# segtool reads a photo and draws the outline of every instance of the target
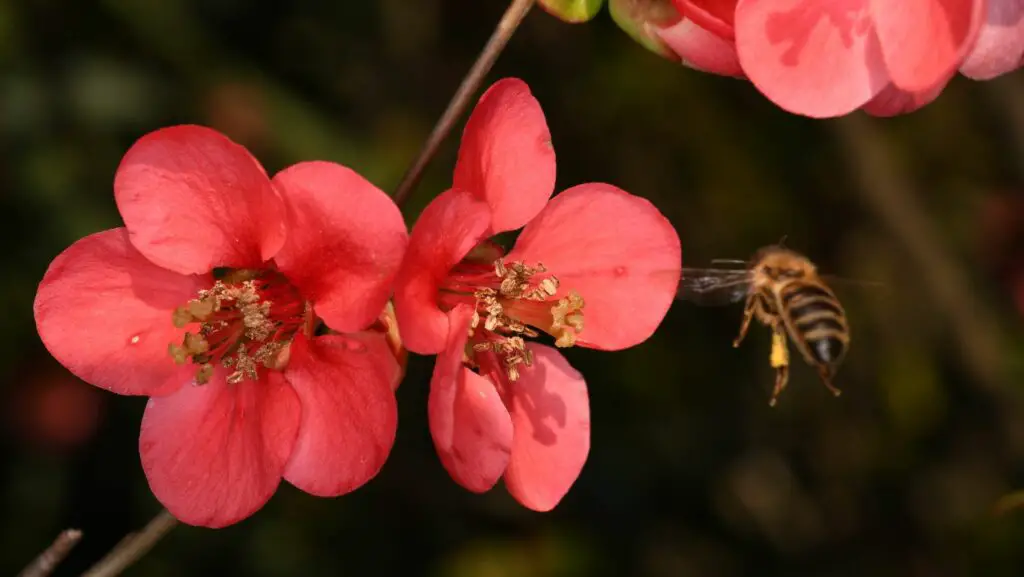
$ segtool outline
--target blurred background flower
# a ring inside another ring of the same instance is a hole
[[[613,19],[633,38],[656,53],[702,71],[729,76],[746,77],[770,100],[789,112],[818,118],[841,116],[859,108],[875,116],[903,115],[933,102],[957,71],[976,80],[987,80],[1012,71],[1024,64],[1024,2],[1020,0],[918,0],[913,3],[817,0],[786,0],[772,3],[755,0],[608,0]]]

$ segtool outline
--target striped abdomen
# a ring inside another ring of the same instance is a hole
[[[847,350],[850,337],[845,312],[835,295],[823,284],[801,280],[789,282],[779,289],[778,296],[786,323],[791,335],[798,342],[806,360],[834,369],[843,358]]]

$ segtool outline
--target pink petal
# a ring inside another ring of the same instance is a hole
[[[430,202],[418,218],[412,230],[408,249],[395,281],[395,308],[403,342],[408,350],[421,354],[435,354],[444,349],[449,333],[448,316],[438,306],[439,287],[450,271],[472,248],[489,235],[490,211],[487,204],[477,199],[471,193],[452,189],[443,193]]]
[[[804,0],[739,0],[736,11],[736,46],[740,62],[748,78],[773,102],[787,111],[812,117],[830,117],[844,115],[863,105],[889,84],[888,76],[869,16],[867,0],[808,1]]]
[[[237,385],[226,384],[227,370],[218,367],[208,383],[198,386],[186,386],[170,396],[150,399],[143,416],[140,439],[140,452],[144,470],[154,495],[178,519],[188,524],[218,528],[240,521],[260,509],[275,492],[296,438],[301,411],[298,398],[279,372],[271,372],[259,382],[245,381]]]
[[[588,456],[590,445],[590,412],[586,383],[581,376],[556,349],[530,342],[528,346],[534,355],[533,365],[523,370],[519,379],[511,388],[511,415],[515,431],[510,462],[505,477],[507,489],[524,506],[537,511],[548,511],[555,507],[577,479]]]
[[[444,467],[456,482],[472,492],[484,492],[492,488],[505,471],[513,440],[513,426],[509,414],[491,381],[465,367],[462,362],[463,354],[468,338],[469,323],[473,309],[466,305],[459,305],[450,312],[452,330],[445,350],[438,355],[431,382],[428,403],[429,425],[436,449]]]
[[[194,377],[195,367],[175,365],[168,351],[168,344],[181,342],[184,330],[175,328],[172,321],[172,310],[196,296],[197,292],[212,285],[212,277],[186,276],[159,267],[148,261],[130,244],[125,228],[116,228],[91,235],[79,240],[55,258],[40,283],[34,305],[35,322],[42,341],[53,356],[78,377],[94,385],[119,394],[134,395],[158,395],[172,392]]]
[[[217,267],[252,268],[271,258],[285,241],[284,206],[262,168],[246,149],[214,130],[199,126],[185,125],[161,129],[143,136],[126,153],[115,175],[115,200],[136,248],[155,264],[183,274],[208,272]]]
[[[397,425],[397,406],[391,382],[398,365],[383,338],[357,338],[341,335],[326,335],[310,340],[300,336],[292,344],[291,359],[284,375],[297,393],[302,406],[302,421],[295,447],[284,473],[285,479],[302,490],[317,496],[337,496],[353,491],[374,477],[387,459],[395,438]]]
[[[927,91],[919,92],[910,92],[902,91],[894,85],[890,85],[873,99],[861,108],[870,115],[881,117],[890,117],[915,111],[934,101],[942,92],[951,77]]]
[[[985,0],[870,0],[870,8],[883,58],[887,66],[892,83],[901,89],[910,92],[926,91],[941,83],[957,68],[972,46],[984,18]]]
[[[574,187],[556,196],[524,230],[506,261],[540,262],[560,280],[559,299],[571,289],[577,291],[584,299],[584,327],[576,342],[587,347],[608,350],[623,349],[645,341],[659,325],[674,299],[680,278],[681,254],[679,237],[670,222],[648,201],[607,184],[591,183]]]
[[[1024,65],[1024,0],[987,0],[987,15],[972,49],[960,68],[960,72],[970,78],[977,80],[988,80],[1016,69]]]
[[[673,0],[674,4],[683,16],[705,29],[724,39],[732,39],[734,35],[734,25],[737,0]]]
[[[278,267],[314,306],[316,312],[333,330],[351,333],[366,327],[379,316],[390,294],[394,277],[402,260],[408,239],[405,222],[398,208],[386,194],[349,168],[329,162],[305,162],[293,166],[277,174],[273,180],[290,207],[288,240],[274,258]]]
[[[683,65],[702,71],[715,74],[738,77],[743,77],[743,71],[740,65],[734,44],[700,27],[691,20],[684,18],[675,24],[666,28],[655,29],[657,35],[682,61]]]
[[[495,83],[484,93],[471,115],[464,130],[455,170],[453,188],[470,191],[491,207],[491,226],[494,233],[520,228],[541,210],[554,191],[556,165],[550,132],[539,104],[523,81],[515,78],[506,78]]]

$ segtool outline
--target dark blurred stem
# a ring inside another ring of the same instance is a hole
[[[51,545],[46,549],[29,565],[19,573],[17,577],[46,577],[52,573],[58,565],[70,552],[82,537],[82,532],[75,529],[68,529],[61,532]]]
[[[119,574],[144,555],[179,522],[167,511],[163,510],[155,517],[139,532],[126,535],[107,555],[85,573],[81,577],[111,577]]]
[[[412,164],[403,177],[394,194],[394,200],[399,207],[405,202],[420,180],[424,171],[437,152],[441,144],[448,135],[456,122],[471,102],[472,96],[478,89],[487,74],[513,34],[536,0],[512,0],[484,48],[460,85]]]
[[[993,314],[971,288],[968,275],[946,249],[943,237],[930,220],[917,198],[909,178],[893,161],[894,156],[867,116],[857,113],[837,120],[833,124],[838,139],[845,149],[855,178],[859,180],[858,190],[866,204],[905,248],[916,265],[930,296],[949,324],[966,366],[976,383],[997,394],[1004,392],[1000,348],[1000,327]]]

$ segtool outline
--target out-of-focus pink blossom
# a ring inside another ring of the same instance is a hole
[[[990,77],[1021,65],[1022,45],[1020,0],[746,0],[672,0],[680,19],[661,27],[657,36],[691,67],[718,74],[747,77],[767,98],[790,112],[813,117],[837,117],[861,108],[873,115],[886,116],[911,112],[935,100],[959,68],[972,77]]]

